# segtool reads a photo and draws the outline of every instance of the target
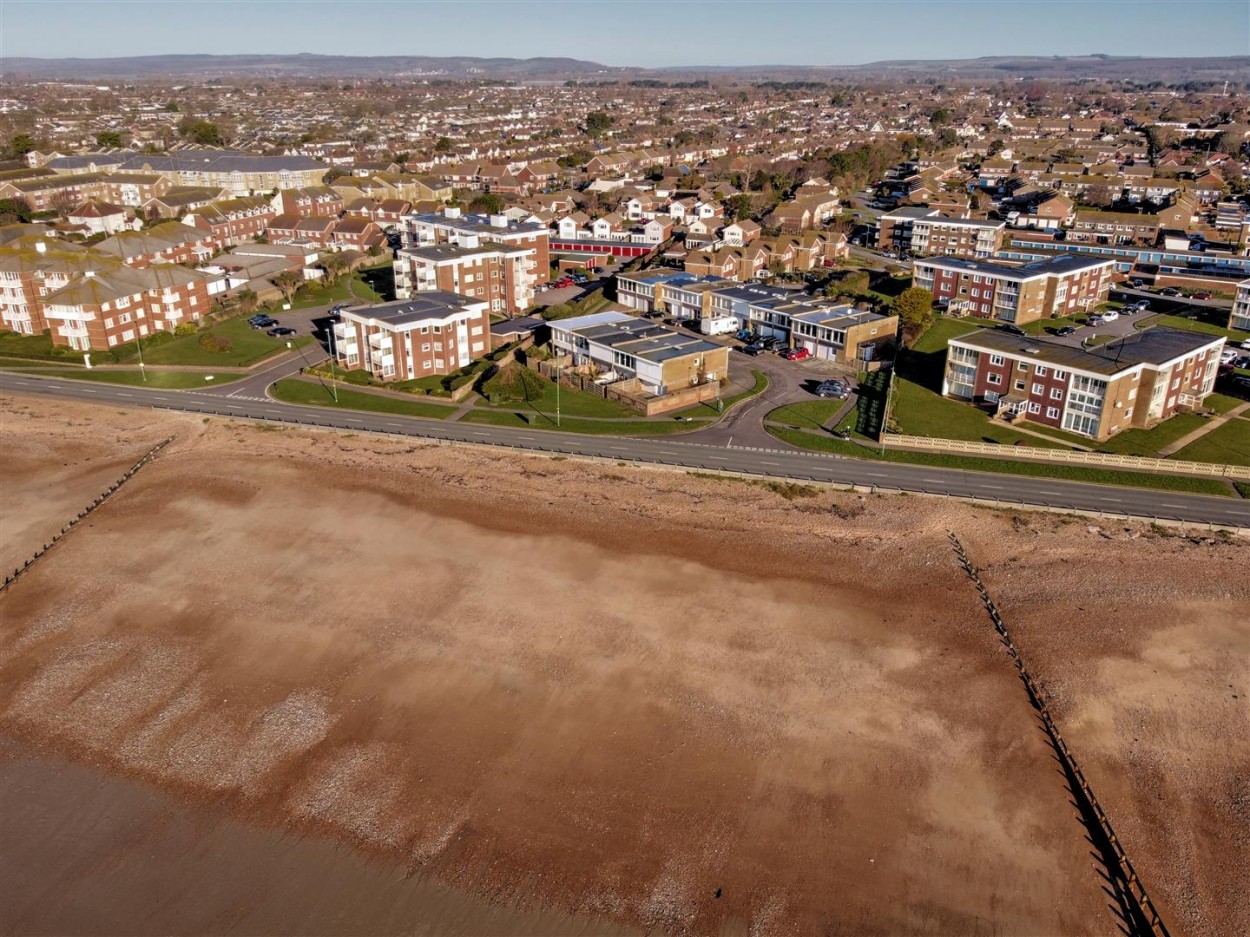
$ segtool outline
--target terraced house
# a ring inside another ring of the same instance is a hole
[[[488,303],[445,291],[430,291],[404,300],[344,310],[339,323],[333,327],[334,353],[339,364],[347,370],[362,369],[383,381],[403,381],[450,373],[464,367],[490,350],[490,319]]]
[[[1150,427],[1178,412],[1197,409],[1214,388],[1224,338],[1190,331],[1153,327],[1102,346],[1087,349],[1039,337],[1022,337],[998,330],[981,329],[949,341],[942,393],[990,408],[998,415],[1019,417],[1101,441],[1127,429]]]
[[[916,260],[913,265],[914,285],[931,291],[937,304],[944,306],[950,315],[967,315],[1019,324],[1046,318],[1068,316],[1087,311],[1107,300],[1115,262],[1095,257],[1062,256],[1013,267],[1002,264],[954,258],[928,258]]]

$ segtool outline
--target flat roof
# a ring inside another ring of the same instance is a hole
[[[1048,258],[1016,266],[952,257],[932,257],[917,259],[915,264],[962,270],[975,274],[992,275],[1024,279],[1045,275],[1059,275],[1114,263],[1110,257],[1084,257],[1068,254]]]
[[[342,315],[362,319],[370,319],[396,326],[444,318],[457,313],[467,311],[473,306],[485,306],[485,302],[445,291],[419,292],[410,299],[368,306],[345,309]]]
[[[614,312],[608,312],[550,323],[554,328],[569,331],[596,344],[652,362],[659,363],[685,355],[707,353],[725,347],[693,335],[666,327],[652,321]]]
[[[957,343],[989,351],[1027,357],[1058,367],[1113,376],[1141,364],[1161,365],[1223,340],[1220,336],[1164,327],[1148,328],[1107,344],[1086,349],[1037,336],[1019,336],[1000,329],[984,328],[950,339]]]

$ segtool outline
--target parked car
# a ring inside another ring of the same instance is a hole
[[[1070,326],[1063,326],[1057,329],[1054,334],[1060,337],[1064,337],[1072,335],[1077,331],[1075,327],[1068,325]]]
[[[1238,357],[1238,353],[1236,349],[1226,348],[1221,353],[1220,360],[1222,364],[1228,364],[1234,361]]]
[[[783,355],[786,360],[797,361],[804,360],[811,357],[810,351],[806,348],[799,347],[787,350]]]
[[[663,317],[663,312],[652,310],[644,313],[644,317],[650,319],[658,319]]]
[[[815,389],[815,393],[818,397],[827,398],[844,399],[849,396],[850,390],[849,386],[845,382],[838,380],[830,380],[819,383]]]
[[[1180,295],[1179,290],[1172,287],[1167,287],[1159,291],[1160,295],[1170,297],[1175,297]]]
[[[1250,356],[1241,356],[1234,359],[1232,363],[1234,368],[1245,370],[1246,369],[1250,369]]]
[[[1130,282],[1130,286],[1135,289],[1141,289],[1145,286],[1144,281],[1139,278],[1133,278]]]
[[[1106,310],[1099,315],[1103,324],[1117,321],[1120,316],[1116,310]]]
[[[266,329],[279,325],[278,320],[273,319],[268,316],[248,321],[252,328],[257,330]]]
[[[785,343],[783,340],[775,336],[769,336],[760,340],[760,343],[764,345],[768,350],[773,350]]]
[[[1197,300],[1209,300],[1213,298],[1213,293],[1209,291],[1200,291],[1192,294],[1191,298]]]
[[[269,329],[267,334],[273,337],[281,337],[296,334],[296,330],[292,328],[279,326],[274,328]]]
[[[1008,323],[997,325],[997,329],[1014,335],[1023,336],[1028,335],[1021,327]]]
[[[751,355],[758,355],[767,353],[770,349],[763,344],[758,342],[743,346],[742,351]]]
[[[751,329],[747,328],[743,328],[736,331],[735,338],[741,341],[748,342],[754,342],[757,338],[756,333]]]

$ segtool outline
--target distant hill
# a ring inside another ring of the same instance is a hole
[[[571,58],[481,58],[466,56],[351,56],[298,54],[294,55],[162,55],[100,59],[7,57],[3,60],[3,75],[12,78],[79,80],[155,78],[274,77],[381,78],[441,77],[455,79],[483,78],[517,80],[668,78],[697,76],[750,80],[854,80],[872,77],[930,77],[960,79],[1071,79],[1191,81],[1197,80],[1245,82],[1250,70],[1250,56],[1197,58],[1144,58],[1102,55],[1041,57],[1003,56],[956,60],[896,60],[849,66],[685,66],[651,69],[609,66]]]
[[[408,56],[348,56],[304,54],[286,55],[165,55],[88,59],[75,58],[57,59],[5,57],[2,70],[6,76],[39,79],[104,79],[169,77],[204,78],[236,76],[283,77],[385,78],[416,77],[542,79],[620,75],[634,70],[613,68],[571,58],[544,57],[523,59],[499,58]]]

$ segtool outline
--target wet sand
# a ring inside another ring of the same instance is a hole
[[[0,864],[0,931],[11,934],[315,934],[435,935],[518,934],[612,935],[630,931],[601,921],[584,921],[553,913],[514,909],[409,876],[402,866],[328,840],[242,824],[223,806],[189,804],[149,787],[7,740],[0,740]]]
[[[950,557],[948,528],[1025,579],[1057,556],[1076,563],[1114,548],[1121,568],[1143,577],[1168,542],[1116,533],[1107,538],[1050,517],[1023,531],[1009,515],[918,499],[788,491],[685,475],[437,447],[345,434],[300,433],[166,416],[180,439],[0,601],[0,734],[163,791],[182,809],[228,815],[239,831],[347,844],[419,879],[451,889],[472,908],[520,905],[585,921],[703,933],[1106,933],[1115,927],[1060,775],[972,589]],[[1243,908],[1209,894],[1245,857],[1235,824],[1192,831],[1205,856],[1197,933],[1221,933],[1245,921]],[[238,930],[301,931],[303,904],[274,899],[262,919],[232,917],[233,900],[206,900],[191,918],[164,917],[154,930],[195,931],[215,914]],[[1189,775],[1168,789],[1176,808],[1201,816],[1241,769],[1203,749]],[[114,410],[39,402],[40,417],[2,421],[13,434],[55,434],[66,416],[111,424]],[[1153,677],[1132,665],[1116,685],[1085,679],[1068,685],[1073,699],[1114,708]],[[1164,621],[1182,600],[1231,610],[1234,597],[1198,576],[1148,613]],[[397,895],[396,910],[378,908],[343,932],[381,932],[427,910],[422,898]],[[1245,570],[1245,544],[1193,545],[1213,575]],[[1237,713],[1218,712],[1185,728],[1227,738],[1238,730]],[[1092,664],[1121,658],[1126,646],[1113,635],[1084,649]],[[299,860],[298,887],[309,887],[328,873],[317,857]],[[1114,739],[1100,755],[1132,775],[1134,762]],[[1137,823],[1138,848],[1151,855],[1169,841]],[[1174,887],[1166,857],[1158,859],[1160,890]],[[1061,639],[1068,620],[1053,607],[1048,624]],[[1231,684],[1244,675],[1204,661]]]

